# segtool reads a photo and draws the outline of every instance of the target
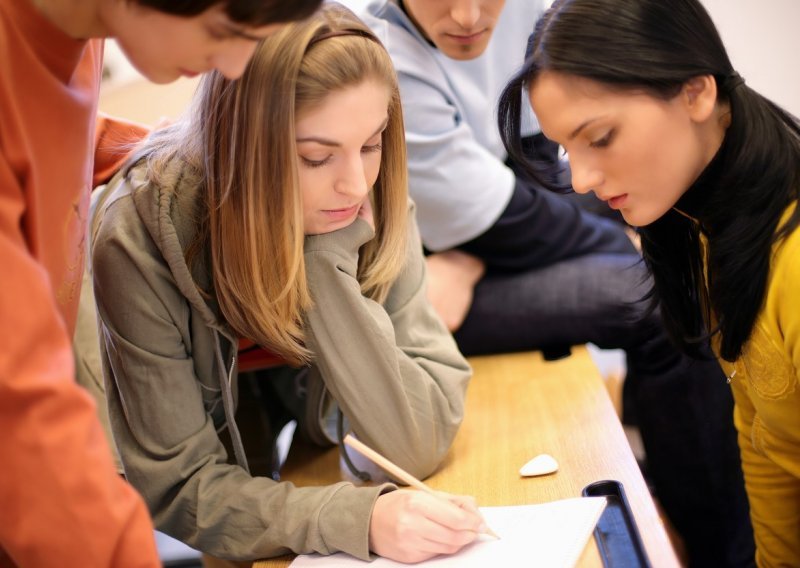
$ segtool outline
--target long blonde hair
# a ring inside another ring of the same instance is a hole
[[[312,358],[304,343],[303,316],[311,306],[303,260],[304,233],[301,196],[298,182],[295,120],[299,112],[320,104],[332,92],[372,79],[390,87],[389,121],[382,135],[382,154],[380,172],[373,191],[376,237],[363,246],[359,254],[358,278],[363,294],[379,302],[384,301],[405,260],[407,223],[407,182],[405,142],[399,92],[392,61],[381,43],[353,13],[338,4],[327,4],[306,21],[288,25],[261,43],[241,79],[231,81],[214,71],[202,80],[187,119],[153,137],[142,152],[147,158],[149,181],[163,184],[171,163],[177,159],[197,172],[206,200],[196,241],[188,248],[187,262],[210,257],[214,293],[225,319],[236,333],[257,343],[295,364],[305,364]]]

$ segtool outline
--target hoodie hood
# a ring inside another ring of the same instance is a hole
[[[142,160],[129,170],[124,183],[117,177],[106,186],[113,189],[110,195],[100,195],[96,207],[99,211],[119,198],[130,195],[143,227],[158,249],[167,265],[180,292],[213,335],[216,365],[219,370],[219,381],[226,422],[237,463],[249,472],[241,437],[235,422],[236,390],[233,377],[236,372],[237,336],[225,322],[213,293],[205,297],[198,288],[209,291],[213,289],[210,267],[202,251],[191,269],[186,261],[186,250],[195,241],[203,212],[204,200],[202,179],[195,170],[180,160],[172,160],[161,174],[159,183],[152,183],[146,179],[147,164]],[[225,355],[221,335],[229,342],[228,355]],[[95,219],[103,217],[101,212]]]
[[[189,166],[179,160],[173,160],[161,175],[161,184],[154,184],[145,179],[147,166],[142,161],[128,172],[129,184],[122,184],[121,188],[129,188],[136,209],[147,231],[162,254],[181,292],[207,325],[221,333],[234,343],[236,335],[225,322],[214,296],[204,297],[198,288],[209,291],[213,288],[210,267],[205,256],[200,256],[190,269],[186,261],[186,251],[197,238],[197,232],[203,213],[204,200],[202,178]]]

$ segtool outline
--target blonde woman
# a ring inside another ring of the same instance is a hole
[[[424,259],[407,197],[402,115],[392,62],[380,43],[349,11],[332,3],[308,21],[286,27],[262,43],[242,78],[234,82],[214,73],[201,83],[190,118],[150,138],[131,166],[98,196],[93,231],[93,266],[111,425],[127,478],[145,497],[159,529],[210,555],[244,561],[286,553],[343,551],[365,559],[374,553],[410,563],[457,550],[475,539],[483,522],[472,500],[464,498],[439,499],[387,485],[364,488],[342,483],[327,487],[301,488],[251,474],[238,430],[253,427],[235,422],[237,345],[245,338],[320,376],[358,437],[406,469],[423,478],[436,469],[446,454],[462,418],[469,367],[425,298]]]

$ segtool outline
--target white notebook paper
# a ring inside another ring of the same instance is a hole
[[[605,497],[581,497],[534,505],[495,507],[481,507],[486,523],[502,538],[496,539],[482,535],[479,540],[451,556],[440,556],[414,566],[435,566],[439,568],[472,568],[529,566],[540,568],[573,568],[579,559],[605,506]],[[342,553],[327,556],[314,554],[298,556],[291,564],[291,568],[354,567],[369,568],[407,567],[408,565],[381,558],[366,562]]]

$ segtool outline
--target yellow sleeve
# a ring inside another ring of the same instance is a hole
[[[754,422],[737,423],[742,462],[757,551],[757,566],[783,566],[787,560],[800,558],[800,539],[797,535],[797,529],[800,512],[800,481],[794,476],[757,450],[753,444],[753,430],[761,427],[757,414]]]
[[[747,491],[749,499],[757,550],[757,565],[762,566],[793,565],[800,556],[800,534],[797,529],[800,524],[800,470],[797,466],[797,458],[800,454],[800,431],[792,431],[798,424],[794,407],[800,385],[796,385],[784,395],[775,398],[761,397],[740,385],[733,385],[737,406],[735,415]],[[783,343],[784,352],[791,362],[791,366],[786,373],[800,383],[800,262],[800,230],[796,229],[777,249],[766,307],[766,319],[771,322]],[[754,400],[765,413],[760,414],[753,405]]]
[[[786,239],[780,248],[776,260],[773,286],[776,288],[778,326],[782,334],[785,348],[792,361],[796,377],[800,382],[800,228],[796,228]]]

